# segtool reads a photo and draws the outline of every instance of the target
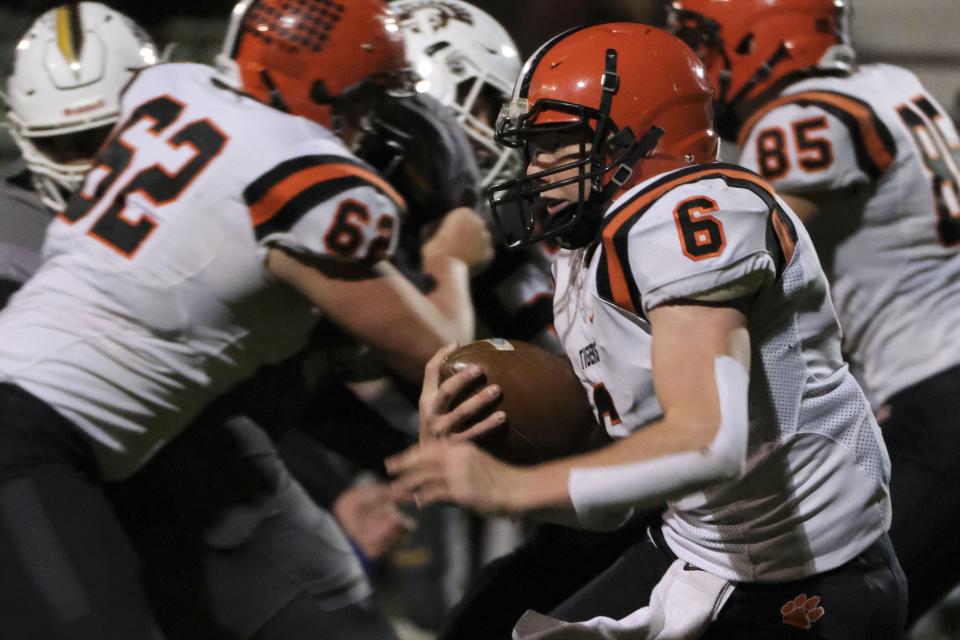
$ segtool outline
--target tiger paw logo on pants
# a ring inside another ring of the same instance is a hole
[[[808,599],[806,594],[801,593],[797,597],[783,605],[780,611],[783,617],[783,622],[788,625],[803,629],[810,629],[813,623],[820,619],[825,613],[824,608],[819,606],[821,598],[818,595]]]

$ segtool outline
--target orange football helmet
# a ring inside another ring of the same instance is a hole
[[[393,88],[406,82],[407,66],[403,41],[398,22],[383,0],[242,0],[234,7],[223,50],[216,62],[221,70],[235,85],[262,102],[293,114],[303,116],[333,129],[333,113],[341,103],[355,97],[363,89],[373,87]]]
[[[575,161],[492,186],[487,192],[492,211],[510,247],[552,237],[566,247],[581,246],[593,240],[604,209],[617,194],[649,176],[680,165],[715,161],[719,147],[712,114],[713,92],[700,59],[682,41],[667,32],[648,25],[629,23],[612,23],[572,29],[545,43],[525,64],[516,83],[511,101],[504,106],[495,130],[500,144],[525,150],[529,165],[531,140],[548,132],[580,134],[580,155]],[[543,231],[535,234],[534,206],[543,191],[579,181],[579,201],[548,217]],[[578,176],[547,185],[542,178],[578,168]]]
[[[754,100],[799,74],[815,69],[849,70],[854,58],[849,36],[849,0],[672,0],[668,10],[668,28],[696,51],[703,59],[722,105],[721,130],[725,137],[734,137],[738,126],[734,112],[736,107]]]

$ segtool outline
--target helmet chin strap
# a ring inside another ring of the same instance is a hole
[[[585,246],[594,241],[606,207],[616,194],[633,176],[635,165],[654,150],[665,132],[662,128],[653,125],[639,140],[628,126],[611,137],[605,142],[603,153],[612,152],[622,154],[610,167],[616,171],[608,183],[600,189],[594,189],[586,201],[579,203],[572,203],[549,218],[547,224],[547,230],[570,223],[570,219],[579,212],[579,222],[566,231],[555,236],[555,240],[562,248],[573,249]]]

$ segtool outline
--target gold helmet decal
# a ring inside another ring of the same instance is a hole
[[[81,21],[79,4],[72,3],[60,6],[56,10],[56,30],[58,46],[64,57],[73,68],[78,63],[82,53],[83,45],[83,27]]]

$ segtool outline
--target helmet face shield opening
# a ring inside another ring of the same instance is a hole
[[[114,125],[105,125],[77,132],[58,135],[31,138],[32,143],[38,151],[58,164],[82,164],[88,166],[103,144]]]
[[[334,111],[341,114],[351,113],[372,112],[382,100],[390,98],[402,98],[414,95],[414,89],[415,75],[408,70],[375,75],[365,78],[360,82],[346,89],[339,95],[332,98],[324,96],[321,82],[317,84],[322,88],[314,91],[313,99],[318,104],[330,104],[334,106]]]
[[[378,126],[375,121],[377,111],[385,101],[413,96],[414,74],[406,70],[371,76],[348,88],[334,98],[324,97],[322,83],[318,83],[320,88],[314,91],[313,99],[318,104],[329,104],[332,108],[331,129],[338,135],[349,130],[347,145],[356,153],[365,145],[364,138],[376,132]]]
[[[585,220],[585,212],[592,195],[603,191],[601,181],[609,167],[604,161],[606,141],[617,129],[596,110],[580,105],[554,100],[540,100],[528,113],[520,113],[522,106],[512,103],[505,105],[498,120],[496,140],[508,147],[522,150],[527,166],[541,153],[552,153],[564,147],[578,145],[576,156],[568,162],[559,162],[551,167],[491,186],[486,192],[494,219],[503,234],[508,247],[515,247],[554,237],[562,246],[566,244],[563,237]],[[547,201],[541,194],[572,184],[578,184],[578,196],[576,201],[552,213],[548,213]],[[533,124],[546,111],[574,116],[570,120],[541,124]],[[547,180],[557,175],[575,173],[559,180]],[[599,122],[607,122],[600,131],[595,128]]]

